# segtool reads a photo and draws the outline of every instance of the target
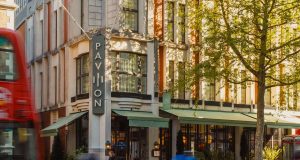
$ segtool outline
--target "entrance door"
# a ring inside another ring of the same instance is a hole
[[[129,153],[129,159],[132,160],[144,160],[148,159],[148,153],[147,136],[147,129],[145,128],[130,127],[129,132]]]

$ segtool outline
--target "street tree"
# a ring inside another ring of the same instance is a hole
[[[225,83],[238,84],[242,84],[251,83],[256,85],[257,93],[256,97],[257,113],[257,118],[255,143],[255,160],[262,160],[264,125],[265,91],[273,87],[283,87],[297,84],[300,80],[300,23],[300,0],[198,0],[188,0],[189,12],[189,26],[191,29],[192,52],[199,53],[199,63],[192,62],[189,69],[185,70],[187,82],[195,83],[200,77],[207,81],[216,80],[224,80]],[[295,95],[297,92],[297,87],[293,87]]]

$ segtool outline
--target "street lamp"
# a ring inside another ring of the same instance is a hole
[[[109,156],[109,154],[111,150],[111,143],[108,139],[105,144],[105,155],[108,156]]]
[[[154,149],[159,149],[159,144],[156,140],[154,143]]]
[[[105,144],[105,148],[108,150],[112,149],[111,148],[111,142],[107,140]]]
[[[152,149],[152,156],[155,157],[160,157],[160,145],[156,140],[154,143],[154,149]]]

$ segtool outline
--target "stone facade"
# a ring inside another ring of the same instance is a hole
[[[0,23],[0,27],[5,28],[15,29],[14,28],[14,11],[17,7],[17,5],[10,0],[0,0],[0,18],[1,16]]]

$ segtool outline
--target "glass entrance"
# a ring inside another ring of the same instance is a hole
[[[130,127],[128,121],[126,117],[118,116],[112,116],[112,142],[112,149],[114,153],[115,158],[119,160],[144,160],[148,159],[148,146],[147,141],[148,137],[147,132],[147,128],[139,127]]]
[[[147,136],[147,130],[146,128],[130,127],[129,130],[129,135],[130,133],[129,139],[129,143],[130,147],[129,152],[129,159],[132,160],[143,160],[148,159],[148,153]]]

